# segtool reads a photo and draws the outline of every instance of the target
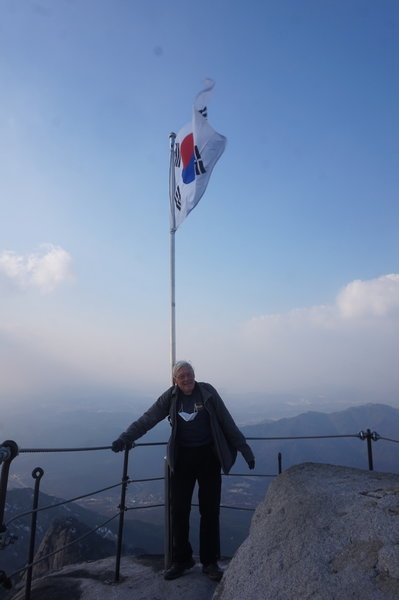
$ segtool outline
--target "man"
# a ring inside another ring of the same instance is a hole
[[[118,452],[124,450],[168,415],[172,428],[167,450],[167,458],[171,473],[171,502],[173,549],[171,567],[165,571],[164,578],[170,580],[179,577],[188,569],[194,566],[193,553],[189,538],[189,523],[192,495],[197,480],[200,516],[200,560],[203,566],[202,571],[212,580],[219,581],[223,574],[217,562],[220,557],[219,517],[221,493],[221,467],[227,475],[235,462],[237,451],[241,452],[250,469],[254,469],[255,462],[253,453],[215,388],[208,383],[196,382],[192,365],[185,361],[178,361],[172,371],[174,385],[164,392],[157,401],[112,444],[113,451]]]

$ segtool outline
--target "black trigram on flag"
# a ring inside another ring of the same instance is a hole
[[[197,146],[194,146],[195,160],[195,171],[196,175],[204,174],[206,171],[199,151]]]
[[[180,167],[181,162],[180,143],[176,143],[174,149],[174,159],[175,167]]]
[[[203,108],[198,111],[203,117],[207,119],[207,108],[205,105]]]
[[[174,196],[174,200],[176,208],[180,211],[181,209],[181,194],[179,186],[177,184]]]

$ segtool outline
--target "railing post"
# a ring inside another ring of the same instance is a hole
[[[372,445],[372,441],[377,441],[380,439],[380,435],[376,432],[375,431],[371,432],[371,430],[367,428],[366,434],[364,431],[360,431],[358,435],[360,439],[364,441],[366,438],[367,442],[368,458],[369,471],[373,471],[373,460]]]
[[[6,440],[0,447],[0,464],[3,462],[0,481],[0,539],[1,545],[7,545],[6,536],[6,527],[4,521],[4,513],[6,498],[9,472],[11,461],[18,455],[18,446],[13,440]]]
[[[32,476],[35,480],[34,495],[33,500],[31,522],[30,542],[28,556],[28,566],[26,578],[25,593],[25,600],[30,600],[31,594],[32,573],[33,569],[32,564],[34,558],[34,554],[36,535],[37,513],[39,494],[40,482],[44,472],[42,468],[38,467],[32,471]]]
[[[124,458],[120,502],[119,508],[120,512],[117,542],[116,555],[115,573],[114,578],[114,582],[118,582],[120,573],[120,565],[122,546],[123,535],[124,519],[126,509],[125,502],[126,497],[126,493],[129,477],[127,474],[129,453],[130,449],[131,448],[127,447],[124,452]]]
[[[278,454],[278,473],[281,474],[282,472],[282,454],[280,451]]]
[[[371,430],[367,428],[367,442],[368,460],[369,470],[373,472],[373,460],[372,447],[372,443]]]
[[[167,461],[165,458],[164,481],[164,487],[165,509],[165,523],[164,527],[165,531],[164,536],[164,564],[165,570],[169,568],[171,564],[172,560],[172,519],[171,512],[170,481],[170,469]]]

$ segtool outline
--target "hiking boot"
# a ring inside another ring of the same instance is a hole
[[[165,571],[164,576],[164,580],[172,580],[177,578],[183,575],[186,570],[191,569],[195,564],[195,562],[192,558],[188,560],[183,562],[173,562],[170,568]]]
[[[205,575],[207,575],[209,579],[219,582],[223,576],[223,572],[220,568],[217,563],[210,563],[212,564],[205,565],[203,566],[202,571]]]

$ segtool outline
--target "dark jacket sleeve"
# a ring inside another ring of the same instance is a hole
[[[165,391],[149,409],[138,419],[131,424],[119,437],[124,441],[132,442],[143,436],[148,431],[170,414],[169,413],[173,387]]]
[[[234,420],[216,389],[209,384],[205,384],[211,395],[214,400],[214,406],[217,418],[224,435],[228,442],[234,449],[239,451],[243,456],[247,463],[252,460],[254,460],[254,455],[244,436],[237,426]]]

